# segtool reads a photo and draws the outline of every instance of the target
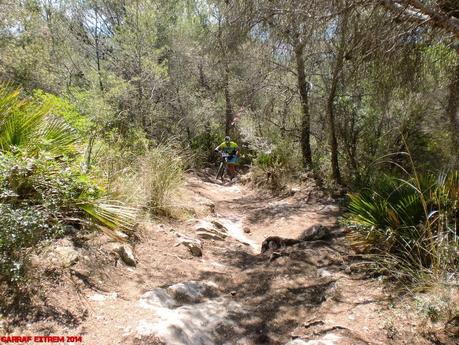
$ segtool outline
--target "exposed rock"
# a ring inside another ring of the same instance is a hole
[[[227,230],[223,224],[216,220],[212,220],[211,223],[218,229],[226,232]]]
[[[198,237],[205,239],[220,240],[224,240],[227,236],[227,229],[219,222],[215,220],[209,221],[203,220],[199,220],[194,227],[194,229]]]
[[[197,236],[203,239],[216,240],[224,240],[226,236],[226,235],[223,236],[219,234],[211,232],[203,231],[199,231],[195,234],[197,234]]]
[[[202,256],[202,242],[196,239],[192,239],[187,237],[181,237],[180,239],[180,243],[187,247],[190,251],[193,256],[197,256],[198,257]]]
[[[127,244],[124,244],[119,246],[117,250],[116,250],[119,255],[121,259],[126,265],[135,267],[136,265],[136,261],[133,250],[131,246]]]
[[[325,213],[339,213],[340,211],[340,210],[339,206],[331,204],[329,205],[325,205],[327,206],[323,207],[321,211]]]
[[[304,345],[309,344],[305,341],[300,339],[295,339],[291,341],[290,341],[284,345]]]
[[[212,214],[215,213],[215,203],[213,203],[213,202],[209,200],[206,200],[199,203],[199,204],[205,207],[207,207]]]
[[[144,294],[139,301],[139,306],[150,311],[146,319],[139,320],[133,330],[123,334],[128,339],[139,339],[139,344],[150,344],[150,336],[169,345],[192,344],[200,345],[219,344],[219,335],[216,329],[235,329],[237,325],[228,315],[246,314],[244,307],[231,299],[217,296],[216,284],[209,282],[190,281],[163,288],[157,288]]]
[[[88,266],[80,261],[78,263],[71,268],[71,273],[80,278],[89,278],[91,274],[91,271]]]
[[[274,250],[283,249],[284,249],[289,246],[300,243],[302,241],[299,239],[294,239],[284,238],[277,236],[270,236],[267,238],[262,242],[261,253],[266,253],[264,252],[271,251],[271,255]]]
[[[131,245],[125,243],[111,242],[104,246],[106,250],[107,250],[111,253],[116,257],[121,259],[126,265],[135,267],[136,265],[136,260],[133,249],[132,249]]]
[[[320,224],[317,224],[310,227],[306,230],[304,232],[300,238],[300,239],[304,241],[308,241],[325,240],[331,237],[331,230],[327,227]]]
[[[120,238],[125,240],[128,239],[128,235],[125,233],[121,231],[117,230],[114,231],[115,236],[119,237]]]
[[[284,249],[289,246],[293,246],[302,242],[309,241],[325,240],[331,238],[331,231],[328,227],[318,224],[316,224],[306,229],[300,237],[296,239],[284,238],[277,236],[269,236],[262,242],[261,253],[264,253],[268,251],[272,254],[274,250]],[[272,260],[273,256],[269,259]]]
[[[46,252],[46,256],[44,260],[46,260],[50,263],[62,267],[69,267],[73,265],[78,261],[79,257],[78,251],[74,247],[72,243],[68,240],[64,239],[55,244],[49,248]]]
[[[343,338],[332,333],[328,333],[318,339],[310,340],[309,340],[297,338],[285,344],[286,345],[338,345],[343,343],[339,340]]]
[[[166,288],[156,288],[142,295],[139,301],[140,306],[146,309],[161,308],[167,308],[169,309],[178,307],[185,304],[194,304],[202,302],[208,298],[216,297],[218,293],[217,285],[213,282],[187,281],[186,282],[174,284]]]
[[[244,227],[243,230],[245,233],[250,233],[251,231],[249,227]]]
[[[189,304],[193,304],[202,302],[206,298],[213,297],[217,296],[217,284],[210,282],[188,281],[187,282],[179,283],[168,287],[167,290],[168,294],[176,301],[176,305]]]

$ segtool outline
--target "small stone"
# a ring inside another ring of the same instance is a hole
[[[198,240],[186,238],[182,238],[181,240],[181,244],[182,244],[188,248],[193,256],[197,256],[198,257],[202,256],[202,243]]]
[[[74,249],[73,245],[72,247],[68,246],[58,246],[54,248],[54,249],[51,253],[51,260],[57,262],[62,266],[65,267],[69,267],[75,264],[78,260],[78,252]]]
[[[116,236],[120,238],[125,240],[128,239],[128,235],[125,233],[121,231],[117,230],[114,231],[115,235]]]
[[[330,277],[332,274],[328,271],[324,269],[319,269],[318,272],[320,277]]]
[[[89,297],[90,300],[93,301],[98,301],[100,302],[108,300],[116,300],[117,298],[117,293],[113,292],[115,293],[110,293],[106,295],[97,293]],[[102,319],[105,319],[103,318],[105,317],[101,316]]]
[[[114,242],[110,242],[103,246],[103,248],[111,254],[116,260],[119,258],[127,265],[130,266],[136,266],[136,260],[134,254],[133,248],[129,244],[125,243]]]
[[[136,260],[131,246],[127,244],[121,244],[117,246],[114,250],[119,256],[124,263],[129,266],[136,266]]]
[[[203,239],[216,240],[223,240],[226,238],[216,233],[209,232],[205,231],[199,231],[195,234],[197,234],[197,236]]]
[[[322,210],[322,212],[327,213],[339,213],[340,211],[340,210],[339,206],[330,204],[332,205],[330,205],[325,206]]]
[[[243,230],[245,233],[250,233],[251,231],[249,227],[244,227]]]

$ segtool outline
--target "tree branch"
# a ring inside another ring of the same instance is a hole
[[[406,19],[421,22],[428,22],[431,26],[440,28],[453,34],[459,39],[459,19],[444,12],[439,9],[427,6],[417,0],[378,0],[382,5],[392,11],[403,14]]]

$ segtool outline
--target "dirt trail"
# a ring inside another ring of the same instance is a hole
[[[339,210],[332,200],[312,194],[312,189],[305,188],[283,198],[261,196],[240,184],[220,185],[191,175],[187,180],[183,203],[193,205],[196,219],[214,220],[223,225],[228,236],[225,240],[203,240],[203,257],[193,257],[183,245],[177,245],[178,234],[196,237],[193,221],[149,225],[135,249],[138,260],[137,268],[119,266],[113,267],[98,279],[91,278],[79,291],[80,299],[72,313],[81,315],[71,328],[68,323],[47,319],[28,326],[31,334],[54,334],[81,335],[85,344],[113,345],[118,344],[188,344],[192,345],[235,344],[245,345],[296,344],[318,345],[427,343],[408,327],[402,332],[394,327],[393,322],[410,324],[411,320],[400,317],[395,320],[390,308],[390,296],[384,293],[379,281],[367,279],[357,273],[359,262],[352,262],[353,255],[345,239],[343,230],[335,226]],[[260,255],[261,244],[266,237],[273,235],[289,238],[297,238],[310,226],[318,223],[331,227],[331,237],[326,240],[308,241],[277,250],[276,256]],[[56,287],[48,303],[70,303],[69,293]]]

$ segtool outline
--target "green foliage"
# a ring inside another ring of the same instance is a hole
[[[42,90],[34,90],[33,93],[34,100],[35,100],[42,104],[46,104],[51,110],[53,114],[64,119],[70,126],[78,131],[80,135],[87,135],[90,130],[92,125],[92,121],[86,116],[82,115],[80,111],[77,109],[76,105],[65,99],[57,96],[53,94],[45,92]]]
[[[26,150],[32,153],[36,153],[40,150],[57,153],[69,152],[77,138],[74,129],[61,118],[52,114],[52,105],[49,101],[41,104],[29,99],[20,99],[20,91],[11,89],[5,86],[0,86],[0,148],[3,152],[18,149]]]
[[[40,102],[29,99],[21,99],[19,91],[0,86],[0,225],[0,260],[2,264],[0,268],[1,278],[13,282],[19,279],[24,270],[28,249],[45,239],[61,235],[70,227],[79,230],[98,227],[112,237],[120,238],[114,230],[121,229],[129,232],[133,227],[137,210],[120,204],[103,200],[104,193],[90,177],[81,173],[77,163],[78,154],[73,148],[76,138],[76,132],[60,115],[66,116],[71,120],[78,120],[80,116],[71,105],[54,96],[37,92],[36,97],[40,98]],[[52,116],[53,108],[57,111]]]
[[[80,225],[66,219],[79,219],[81,212],[75,205],[83,200],[96,197],[98,191],[88,184],[80,182],[77,176],[67,169],[61,167],[59,162],[44,156],[37,158],[27,158],[20,155],[0,154],[0,203],[1,207],[0,220],[2,227],[0,233],[0,244],[1,276],[6,279],[17,280],[23,272],[24,256],[22,251],[44,239],[48,239],[63,233],[66,225]]]
[[[168,214],[171,208],[171,198],[174,191],[182,182],[184,177],[183,172],[183,159],[171,142],[163,144],[159,144],[150,149],[145,155],[139,159],[140,175],[142,185],[145,195],[147,207],[154,213],[159,214],[163,213]]]
[[[290,179],[301,170],[301,159],[299,155],[295,155],[294,144],[288,141],[280,141],[270,152],[260,152],[255,159],[254,162],[252,174],[252,179],[255,185],[260,187],[262,186],[267,187],[273,191],[280,191],[285,187],[289,179]]]
[[[149,148],[139,135],[137,145],[121,146],[115,144],[103,147],[96,160],[98,174],[106,180],[107,192],[114,197],[127,203],[146,210],[152,214],[168,215],[172,209],[171,198],[174,192],[183,183],[185,160],[182,155],[182,148],[173,141],[151,145]]]
[[[224,133],[219,126],[213,126],[210,124],[206,124],[203,131],[198,134],[192,139],[191,144],[191,148],[195,156],[194,165],[198,167],[202,166],[203,163],[211,161],[214,157],[214,150],[218,145],[222,143],[224,137]]]
[[[28,157],[19,153],[13,154],[0,154],[0,203],[1,207],[0,220],[2,227],[0,231],[0,259],[3,263],[0,273],[4,279],[17,280],[23,271],[24,251],[44,239],[49,239],[62,234],[70,227],[77,230],[90,229],[97,226],[109,235],[116,237],[115,229],[131,230],[137,213],[136,209],[126,208],[121,205],[106,202],[101,199],[103,192],[90,178],[69,167],[69,161],[63,160],[56,160],[49,156],[40,154],[36,157]]]
[[[457,236],[459,217],[459,173],[455,171],[448,174],[415,176],[408,179],[401,179],[389,176],[385,176],[368,190],[364,190],[358,194],[351,194],[350,198],[348,218],[352,224],[356,225],[356,233],[355,244],[383,255],[380,263],[398,268],[392,272],[402,278],[416,279],[422,276],[424,272],[437,274],[456,270],[458,263],[456,254],[459,247]]]
[[[41,240],[53,238],[63,233],[65,229],[62,225],[57,222],[49,222],[51,214],[47,210],[43,210],[39,207],[12,207],[12,205],[0,203],[0,222],[2,226],[0,233],[0,280],[6,280],[10,282],[18,282],[23,276],[25,272],[27,262],[26,249],[35,244]]]

